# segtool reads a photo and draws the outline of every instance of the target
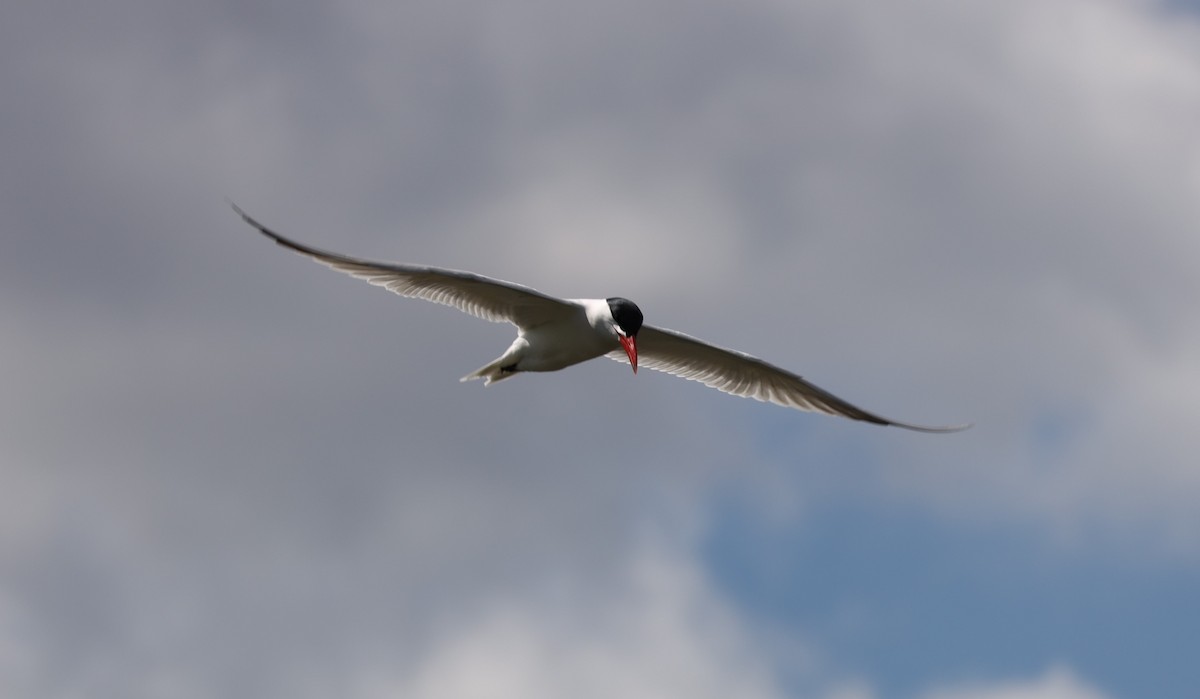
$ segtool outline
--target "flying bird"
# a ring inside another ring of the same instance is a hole
[[[956,432],[972,425],[926,426],[888,419],[855,406],[794,374],[746,353],[718,347],[676,331],[644,324],[641,309],[623,297],[600,299],[560,299],[525,286],[462,271],[406,264],[370,261],[316,249],[291,240],[261,224],[232,202],[233,209],[250,225],[275,242],[331,268],[405,296],[451,306],[487,321],[512,323],[517,329],[517,338],[501,356],[461,378],[461,382],[482,378],[486,385],[526,372],[552,372],[601,356],[630,364],[635,374],[640,366],[704,384],[726,393],[787,407],[924,432]]]

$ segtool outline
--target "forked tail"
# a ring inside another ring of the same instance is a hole
[[[508,363],[512,360],[506,355],[499,358],[461,378],[459,382],[463,382],[483,378],[486,386],[494,382],[509,378],[516,374],[515,363]]]

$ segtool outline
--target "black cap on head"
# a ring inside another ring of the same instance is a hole
[[[618,327],[629,336],[636,336],[643,323],[643,315],[637,305],[627,299],[619,297],[606,298],[612,315]]]

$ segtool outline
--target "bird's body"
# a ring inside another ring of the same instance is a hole
[[[465,381],[483,377],[486,384],[523,372],[552,372],[620,350],[618,335],[609,329],[611,323],[607,300],[597,299],[569,299],[565,302],[574,307],[562,316],[527,328],[518,327],[518,336],[502,356],[460,380]]]
[[[630,364],[636,374],[639,365],[699,382],[724,392],[799,409],[925,432],[950,432],[970,426],[930,427],[890,420],[852,405],[796,375],[750,355],[733,350],[724,349],[671,330],[644,325],[641,310],[629,300],[618,297],[603,299],[560,299],[527,287],[462,271],[405,264],[373,262],[316,249],[294,242],[263,226],[235,205],[234,210],[249,224],[279,244],[330,267],[400,294],[452,306],[477,317],[496,322],[509,322],[517,327],[518,336],[502,355],[460,380],[483,379],[486,385],[523,372],[553,372],[603,355]]]

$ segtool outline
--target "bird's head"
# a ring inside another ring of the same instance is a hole
[[[634,373],[637,373],[637,356],[636,337],[643,324],[643,315],[638,306],[631,301],[618,297],[606,299],[612,318],[612,326],[617,338],[628,357]]]

